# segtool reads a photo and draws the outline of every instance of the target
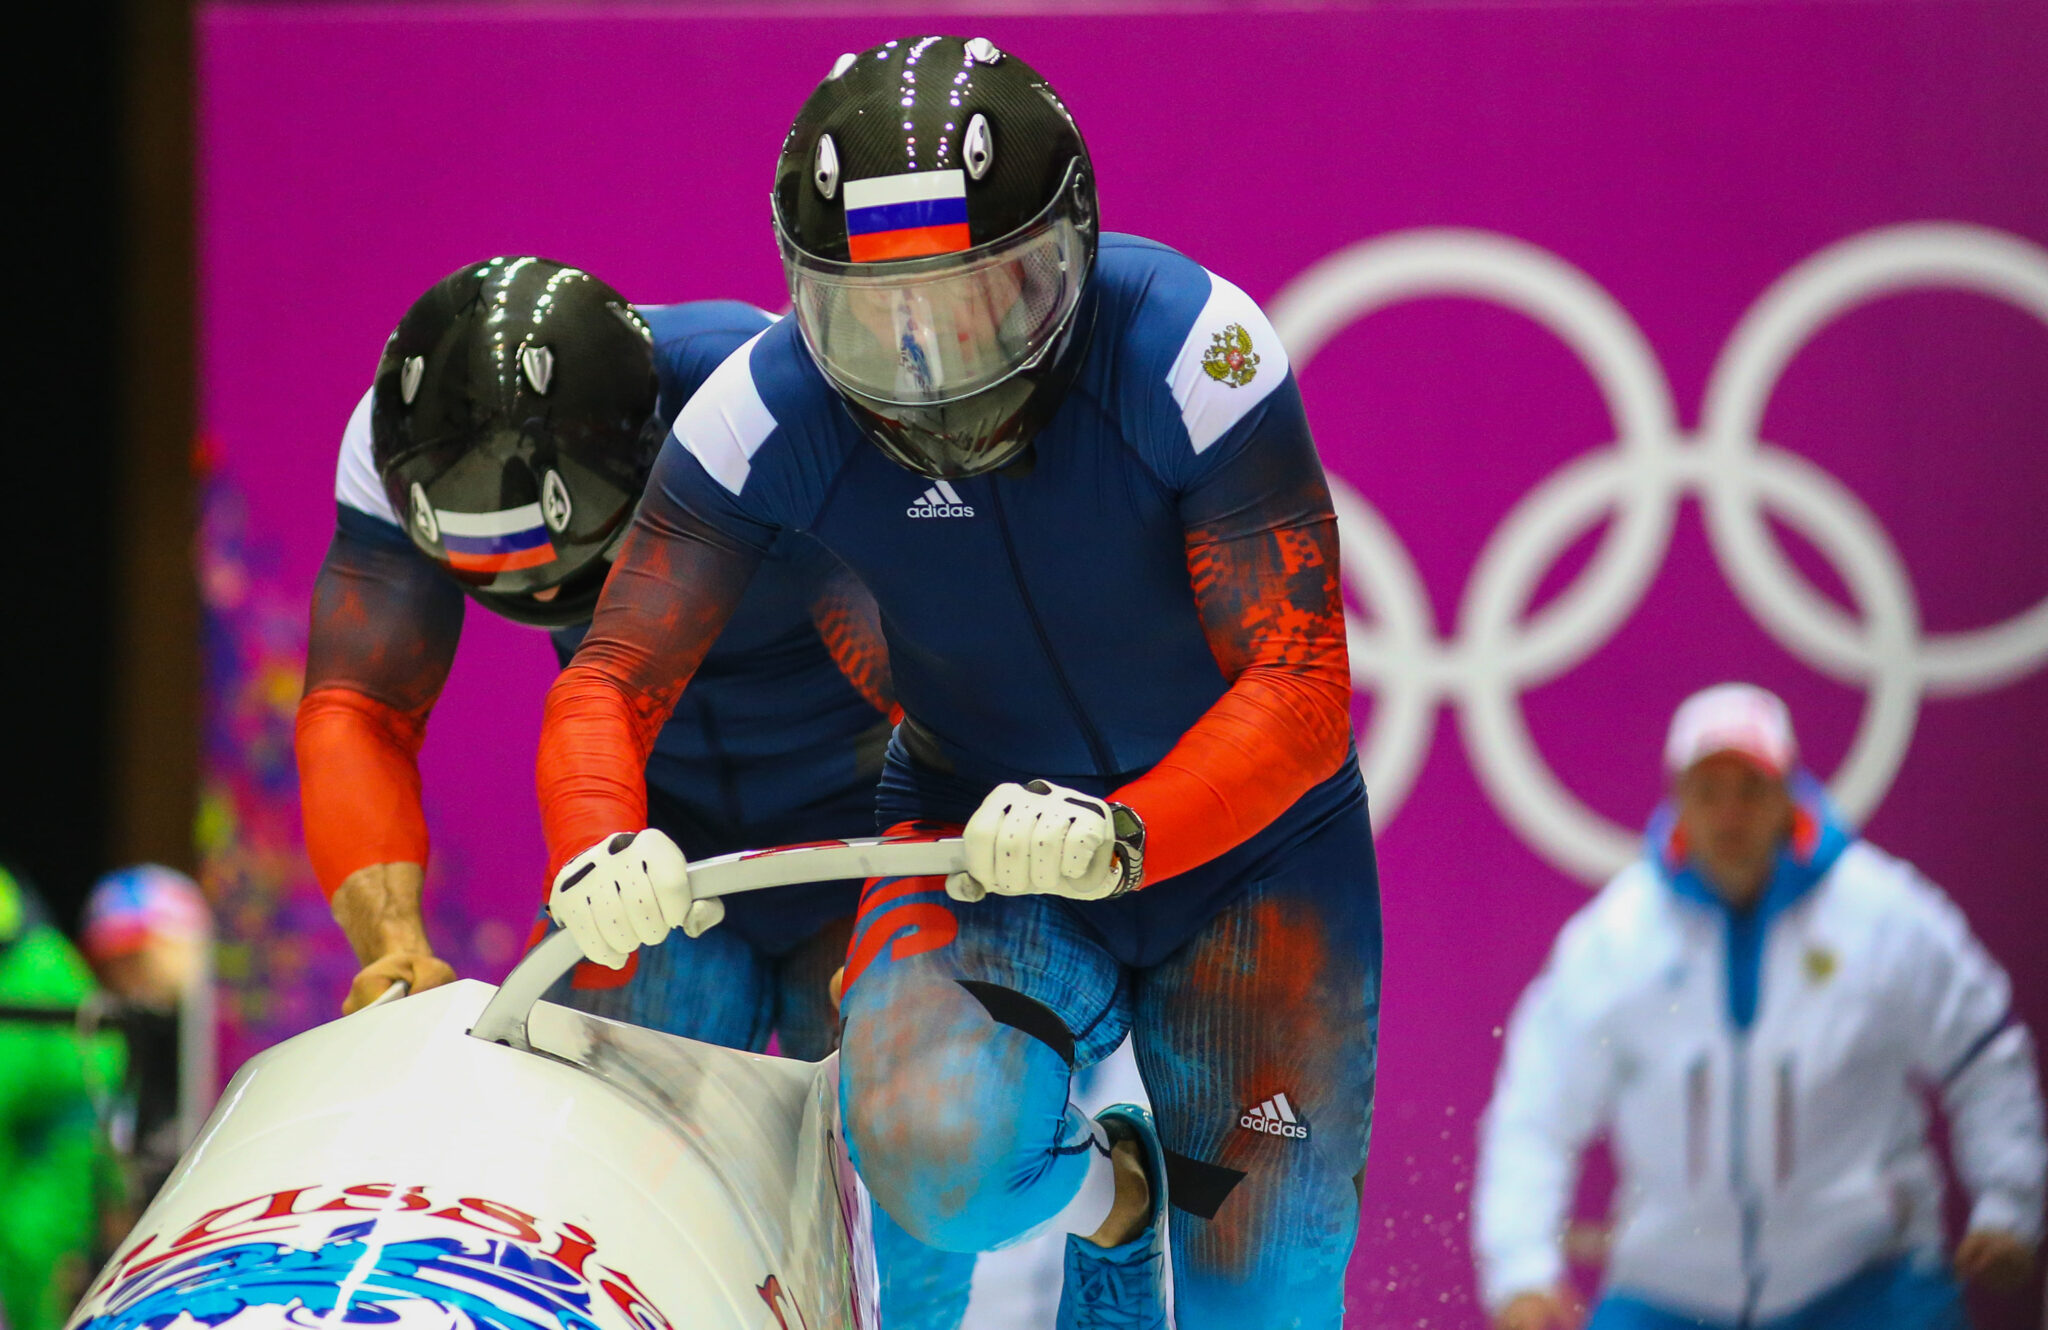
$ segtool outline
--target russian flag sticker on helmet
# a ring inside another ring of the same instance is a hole
[[[853,262],[874,262],[964,251],[970,248],[965,173],[957,168],[851,180],[843,182],[849,255]]]
[[[451,568],[462,571],[495,573],[530,568],[554,561],[556,556],[540,505],[533,503],[514,508],[484,513],[466,513],[435,509],[434,515]]]

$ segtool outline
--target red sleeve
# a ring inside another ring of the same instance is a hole
[[[1155,767],[1111,796],[1133,808],[1147,825],[1146,881],[1155,882],[1203,864],[1257,834],[1312,788],[1338,770],[1351,749],[1350,686],[1335,514],[1296,388],[1290,378],[1248,420],[1241,446],[1216,445],[1221,456],[1203,480],[1180,497],[1189,577],[1204,633],[1228,687]]]
[[[323,893],[330,897],[349,875],[369,865],[385,863],[427,864],[429,841],[421,803],[417,755],[424,736],[424,716],[405,713],[348,688],[328,687],[306,694],[298,708],[294,734],[307,851]]]
[[[1147,827],[1146,882],[1155,882],[1205,863],[1258,833],[1316,784],[1334,774],[1349,750],[1351,688],[1338,578],[1338,544],[1333,517],[1304,528],[1271,532],[1210,544],[1189,534],[1188,562],[1204,627],[1230,687],[1152,770],[1112,795],[1138,813]]]
[[[346,513],[316,582],[312,606],[306,685],[296,716],[294,740],[306,845],[318,882],[328,896],[354,871],[388,861],[425,864],[429,853],[417,762],[428,716],[446,678],[460,632],[463,602],[459,589],[395,533],[383,540],[378,531],[350,532],[352,514]]]
[[[683,689],[731,614],[760,560],[757,551],[726,540],[651,487],[610,575],[587,637],[547,695],[535,777],[549,857],[549,882],[567,860],[609,834],[646,826],[645,766],[656,737]]]

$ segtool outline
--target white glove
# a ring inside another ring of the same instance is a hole
[[[661,943],[671,929],[681,927],[689,937],[697,937],[722,920],[725,908],[719,899],[694,900],[690,892],[686,859],[672,840],[659,830],[649,829],[612,835],[573,857],[557,874],[548,903],[549,914],[557,924],[569,931],[588,960],[615,969],[622,968],[634,948]]]
[[[949,876],[946,887],[953,900],[978,901],[989,891],[1002,895],[1051,894],[1082,900],[1102,899],[1130,889],[1110,804],[1103,800],[1039,780],[1026,786],[1008,782],[990,791],[963,831],[968,872]]]

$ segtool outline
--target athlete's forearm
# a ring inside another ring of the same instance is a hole
[[[366,964],[383,956],[398,954],[433,954],[424,923],[421,904],[424,865],[414,862],[385,862],[362,867],[347,875],[330,897],[331,912],[347,938],[359,963]]]
[[[563,864],[604,836],[622,830],[638,830],[646,825],[645,765],[667,709],[642,695],[638,707],[622,686],[602,669],[578,658],[558,678],[547,694],[536,771],[536,785],[548,855],[547,877],[551,881]]]
[[[547,695],[535,777],[552,879],[563,863],[607,834],[646,826],[645,765],[661,727],[738,602],[759,561],[760,553],[727,544],[651,487],[605,587],[588,636]]]
[[[1275,673],[1244,675],[1151,771],[1111,796],[1136,811],[1147,827],[1146,881],[1154,882],[1201,865],[1256,835],[1314,786],[1336,771],[1348,747],[1348,691]]]
[[[1138,813],[1147,827],[1146,879],[1152,883],[1205,863],[1255,835],[1341,764],[1350,745],[1350,685],[1339,582],[1335,519],[1327,518],[1215,542],[1191,531],[1188,552],[1190,572],[1208,640],[1231,686],[1151,771],[1112,795]]]
[[[295,742],[306,842],[318,882],[330,897],[351,874],[370,865],[395,862],[425,864],[428,848],[417,761],[428,717],[448,674],[462,625],[462,596],[457,588],[393,529],[345,507],[313,589],[305,689],[296,717]]]
[[[425,865],[428,853],[428,834],[422,807],[417,755],[424,737],[425,714],[411,715],[346,687],[323,687],[307,693],[298,708],[294,733],[306,846],[319,885],[331,897],[350,875],[371,865],[395,863]]]

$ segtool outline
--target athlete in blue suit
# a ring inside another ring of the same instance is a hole
[[[395,331],[374,389],[362,399],[345,432],[337,475],[337,529],[315,590],[306,693],[296,733],[309,851],[364,967],[349,1000],[360,1006],[397,978],[422,989],[452,977],[427,940],[417,900],[427,849],[416,755],[459,639],[466,594],[503,616],[550,629],[564,662],[580,640],[653,454],[674,416],[729,352],[773,323],[764,312],[734,301],[637,308],[580,270],[532,259],[501,259],[463,269],[427,293]],[[777,541],[703,664],[697,685],[657,735],[644,765],[651,819],[692,857],[869,831],[892,698],[872,601],[848,571],[813,541],[794,535]],[[736,897],[720,930],[653,949],[632,974],[584,966],[566,1000],[584,1009],[730,1046],[760,1049],[778,1028],[785,1053],[816,1059],[832,1049],[837,1025],[826,983],[842,957],[859,884],[827,883]]]
[[[1160,1193],[1169,1201],[1179,1324],[1190,1327],[1338,1326],[1371,1115],[1380,944],[1376,876],[1364,793],[1352,748],[1335,517],[1285,353],[1257,306],[1238,289],[1160,244],[1097,233],[1091,164],[1065,109],[1030,67],[986,42],[928,38],[845,57],[806,105],[785,145],[774,198],[796,313],[734,353],[679,416],[585,645],[551,691],[539,760],[544,822],[559,873],[550,905],[596,959],[615,963],[690,905],[684,868],[650,874],[613,849],[646,822],[630,779],[664,706],[689,692],[712,635],[776,543],[801,531],[839,556],[876,595],[902,707],[882,779],[881,822],[964,831],[970,870],[954,878],[870,881],[847,962],[842,1087],[855,1159],[884,1211],[919,1240],[952,1251],[985,1250],[1043,1230],[1072,1233],[1062,1323],[1158,1324]],[[1129,1029],[1158,1120],[1116,1109],[1091,1122],[1067,1103],[1069,1070],[1105,1056]]]

